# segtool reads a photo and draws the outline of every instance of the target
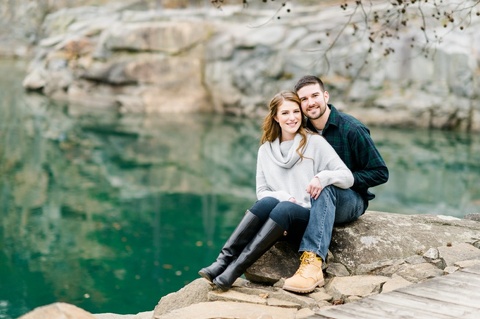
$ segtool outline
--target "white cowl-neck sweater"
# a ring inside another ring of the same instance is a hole
[[[307,134],[307,140],[302,160],[296,151],[301,140],[301,135],[297,134],[293,141],[287,141],[281,144],[279,138],[272,142],[266,142],[261,145],[258,152],[256,179],[256,191],[258,200],[268,196],[273,197],[281,201],[287,201],[293,196],[297,203],[306,208],[311,208],[310,196],[306,191],[307,186],[314,176],[318,177],[322,187],[333,185],[345,189],[350,188],[353,184],[354,180],[353,175],[329,143],[322,136],[314,134]]]

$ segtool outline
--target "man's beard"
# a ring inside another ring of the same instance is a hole
[[[307,115],[307,119],[308,118],[311,120],[316,120],[320,118],[325,114],[327,106],[325,104],[325,107],[322,111],[321,106],[319,107],[320,111],[320,114],[314,117]]]

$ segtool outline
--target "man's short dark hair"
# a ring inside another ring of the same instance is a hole
[[[305,86],[319,84],[321,91],[323,92],[326,90],[322,81],[319,77],[312,75],[307,75],[298,80],[294,87],[295,92],[297,92],[302,88]]]

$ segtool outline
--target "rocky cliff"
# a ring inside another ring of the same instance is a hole
[[[392,52],[386,55],[377,50],[368,53],[370,44],[359,39],[354,31],[353,23],[347,23],[345,14],[336,6],[293,6],[277,20],[273,10],[250,10],[237,6],[224,6],[221,11],[211,6],[192,9],[139,9],[133,5],[90,6],[59,10],[46,16],[41,27],[42,33],[23,86],[27,89],[40,91],[52,98],[91,107],[113,107],[122,112],[159,113],[217,112],[256,117],[264,113],[266,101],[278,90],[292,88],[298,78],[307,73],[320,75],[326,82],[332,103],[368,124],[373,124],[403,127],[414,126],[479,131],[480,127],[479,79],[480,44],[478,30],[480,20],[472,14],[471,25],[463,30],[454,30],[446,34],[442,26],[432,26],[430,31],[442,37],[426,57],[414,50],[413,40],[424,37],[418,21],[412,18],[409,25],[391,45]],[[326,47],[332,40],[326,36],[345,26],[352,29],[351,34],[345,33],[325,55]],[[423,8],[428,23],[429,14],[435,10],[426,3]],[[370,10],[384,10],[379,1]],[[353,15],[352,19],[357,22],[362,17]]]

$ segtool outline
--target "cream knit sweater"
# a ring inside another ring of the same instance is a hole
[[[292,141],[281,143],[278,137],[274,142],[266,142],[259,147],[257,162],[256,187],[257,198],[260,199],[269,196],[273,197],[281,201],[286,201],[293,197],[295,198],[298,204],[306,208],[311,208],[310,196],[306,191],[307,186],[314,176],[318,177],[322,186],[325,187],[332,184],[338,187],[346,189],[352,186],[354,181],[353,175],[343,162],[329,143],[321,135],[307,134],[307,143],[304,150],[302,161],[296,151],[302,137],[298,133]],[[282,144],[289,143],[291,148],[285,150]]]

